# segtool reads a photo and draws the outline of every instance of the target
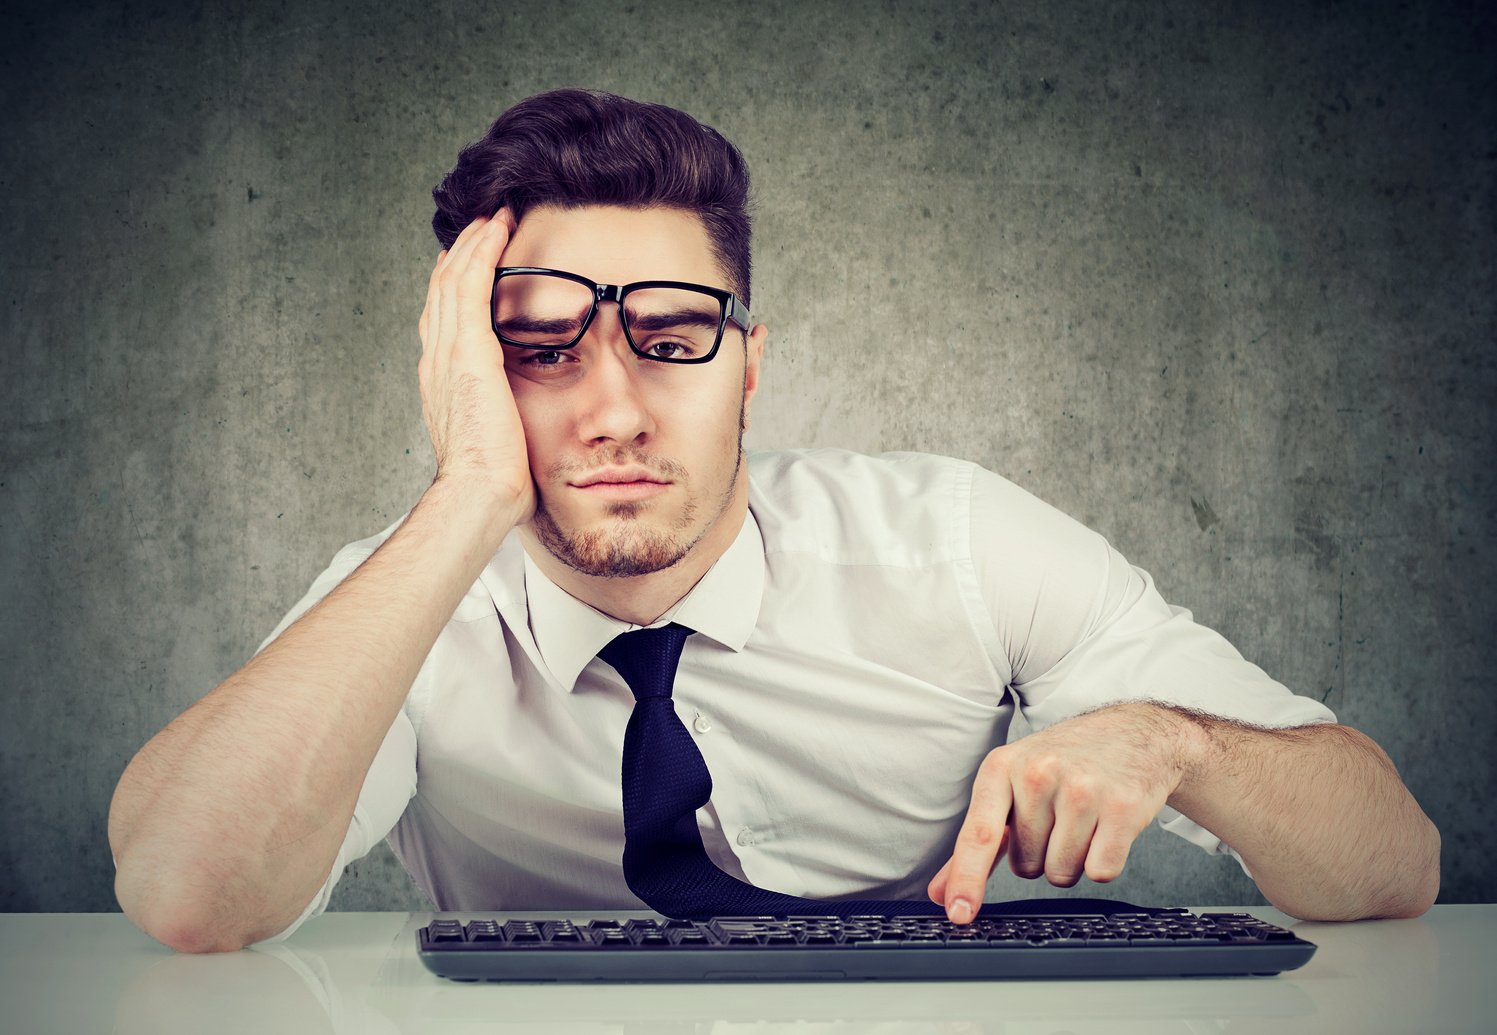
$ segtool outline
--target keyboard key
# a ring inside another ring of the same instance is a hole
[[[724,916],[715,918],[707,923],[714,924],[746,924],[750,923],[764,925],[780,922],[773,916]]]

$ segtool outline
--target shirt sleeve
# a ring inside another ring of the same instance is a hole
[[[991,614],[1003,662],[1008,668],[1022,719],[1035,732],[1094,708],[1121,701],[1147,699],[1178,705],[1230,720],[1273,729],[1337,721],[1322,702],[1294,693],[1245,658],[1219,633],[1194,621],[1191,611],[1166,603],[1148,572],[1129,563],[1104,537],[999,476],[979,469],[974,476],[972,500],[973,557],[980,590]],[[1157,817],[1162,828],[1214,854],[1229,854],[1248,872],[1240,856],[1218,838],[1168,806]]]
[[[379,748],[364,781],[346,835],[323,886],[302,911],[301,915],[281,932],[254,944],[283,942],[307,920],[323,913],[346,866],[363,857],[394,828],[416,788],[416,736],[413,724],[403,708],[396,717]],[[307,592],[255,651],[257,655],[331,591],[373,553],[380,536],[343,547]]]

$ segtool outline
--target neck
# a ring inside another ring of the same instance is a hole
[[[562,563],[542,545],[528,524],[520,529],[522,545],[536,566],[558,586],[573,597],[616,619],[644,627],[656,621],[688,593],[734,542],[742,527],[747,511],[747,465],[740,465],[731,501],[704,536],[674,565],[646,575],[623,578],[608,578],[586,575]]]

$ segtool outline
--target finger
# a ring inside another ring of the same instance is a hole
[[[989,753],[979,768],[967,816],[958,834],[945,890],[944,901],[949,919],[958,924],[968,924],[982,904],[987,880],[1007,833],[1007,823],[1013,799],[1004,748]]]
[[[454,242],[446,265],[459,276],[465,271],[474,252],[489,235],[493,233],[496,225],[502,225],[502,221],[490,216],[478,216],[471,222]]]
[[[931,901],[937,904],[944,904],[946,897],[946,888],[949,878],[952,860],[948,860],[928,884],[927,893]],[[989,869],[988,880],[1007,853],[1011,837],[1005,837]],[[986,880],[983,887],[986,888]]]
[[[438,273],[438,295],[445,315],[455,318],[461,314],[454,304],[459,296],[458,288],[470,273],[470,258],[476,245],[488,230],[490,220],[480,217],[470,223],[454,243]],[[439,340],[447,341],[450,337],[450,333]]]
[[[474,247],[467,260],[472,270],[469,282],[474,290],[481,290],[486,299],[492,289],[495,269],[499,266],[502,254],[507,246],[515,228],[513,217],[507,208],[501,208],[488,223],[484,233],[475,239]]]
[[[502,362],[502,353],[493,332],[491,307],[497,268],[510,239],[513,222],[506,209],[501,209],[489,222],[483,234],[475,238],[473,247],[465,259],[466,265],[457,284],[455,295],[461,308],[459,320],[477,320],[482,317],[481,326],[459,339],[483,344],[482,359]]]
[[[459,233],[447,250],[447,258],[441,263],[444,267],[456,264],[474,240],[486,230],[490,217],[478,216],[469,222]]]
[[[1072,887],[1078,882],[1086,866],[1087,856],[1097,824],[1094,800],[1088,796],[1088,790],[1077,791],[1067,788],[1057,795],[1054,826],[1049,836],[1044,862],[1044,873],[1047,880],[1057,887]]]
[[[1152,820],[1155,814],[1127,805],[1112,805],[1099,810],[1097,827],[1092,837],[1084,868],[1085,875],[1096,883],[1108,883],[1122,873],[1133,843]]]
[[[1056,784],[1053,769],[1043,763],[1029,765],[1013,778],[1013,838],[1009,853],[1010,868],[1018,877],[1033,880],[1043,873],[1047,846],[1055,820],[1054,799]]]
[[[437,255],[437,262],[431,269],[431,276],[427,278],[427,302],[421,311],[421,318],[416,323],[416,331],[421,337],[421,357],[430,356],[433,351],[433,343],[442,329],[440,318],[441,307],[439,301],[439,277],[442,272],[442,260],[448,258],[448,250],[443,249]]]
[[[491,288],[493,271],[509,237],[514,222],[507,209],[502,208],[492,216],[475,219],[464,232],[477,227],[475,232],[455,243],[452,255],[448,264],[466,295],[479,287],[486,295]]]
[[[436,274],[436,288],[433,298],[435,309],[435,332],[432,339],[434,349],[432,374],[437,384],[445,384],[451,363],[453,349],[461,333],[465,308],[462,302],[463,296],[469,291],[459,291],[459,286],[469,271],[468,258],[491,222],[486,217],[478,217],[469,223],[458,236]]]
[[[448,295],[454,277],[461,278],[467,268],[467,261],[475,245],[487,231],[491,221],[487,218],[480,216],[471,221],[460,233],[448,250],[443,253],[433,274],[433,279],[439,295]],[[450,308],[446,311],[452,313]]]
[[[437,260],[431,267],[431,276],[427,276],[427,309],[431,309],[431,297],[437,293],[437,280],[442,274],[442,260],[448,258],[448,250],[442,249],[437,254]]]
[[[508,238],[507,224],[503,218],[483,219],[480,231],[456,244],[441,277],[439,296],[444,322],[451,322],[439,339],[441,352],[438,364],[444,368],[465,336],[464,327],[474,323],[467,333],[477,333],[487,345],[493,338],[489,315],[489,302],[498,255]],[[476,219],[470,227],[480,224]]]
[[[928,884],[927,893],[931,901],[937,904],[944,904],[944,894],[952,860],[949,858]]]

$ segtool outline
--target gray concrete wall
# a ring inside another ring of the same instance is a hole
[[[1493,900],[1493,687],[1494,113],[1492,22],[1474,3],[763,3],[375,4],[313,0],[278,5],[210,2],[6,7],[0,334],[0,753],[7,808],[0,841],[0,910],[115,910],[104,818],[117,776],[141,744],[240,665],[341,544],[378,530],[412,505],[433,471],[415,386],[416,327],[434,254],[429,190],[505,106],[542,89],[581,84],[684,107],[740,143],[757,179],[755,312],[773,331],[751,444],[930,450],[978,460],[1094,527],[1250,658],[1382,743],[1444,836],[1444,901]],[[1240,871],[1154,828],[1137,845],[1118,896],[1203,903],[1262,901]],[[421,908],[425,903],[383,844],[344,877],[332,908]],[[995,894],[1041,892],[1002,869]]]

